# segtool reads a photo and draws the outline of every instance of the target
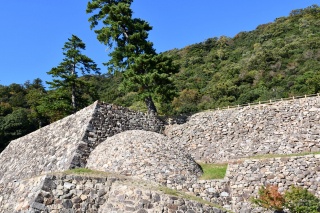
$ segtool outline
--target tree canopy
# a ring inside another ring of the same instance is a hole
[[[158,55],[153,47],[152,42],[148,41],[149,32],[152,28],[147,22],[138,18],[133,18],[131,7],[132,0],[93,0],[88,3],[87,9],[87,13],[95,13],[88,19],[91,24],[91,29],[98,27],[100,22],[103,26],[99,29],[96,29],[97,39],[102,43],[108,46],[111,51],[109,55],[112,58],[105,64],[109,67],[109,72],[114,73],[118,71],[124,71],[123,78],[120,89],[127,92],[136,92],[138,98],[145,101],[149,113],[156,114],[157,110],[154,104],[154,99],[161,100],[161,102],[172,99],[175,91],[171,76],[178,71],[178,67],[172,63],[171,58],[163,55]]]
[[[47,82],[51,88],[58,89],[57,91],[68,93],[69,92],[71,93],[70,97],[72,109],[73,113],[87,105],[82,98],[83,90],[88,89],[89,85],[80,78],[79,77],[79,71],[82,75],[89,74],[92,72],[96,74],[100,74],[99,69],[94,61],[90,58],[85,55],[81,54],[81,50],[85,50],[85,43],[83,43],[81,39],[74,35],[72,35],[65,44],[63,48],[63,54],[65,57],[61,63],[56,67],[52,68],[51,71],[47,72],[49,74],[54,78],[52,82]],[[64,95],[60,95],[61,104],[62,109],[69,110],[67,109],[71,107],[64,106],[68,102],[65,98],[61,98]],[[65,102],[64,104],[61,102]],[[50,98],[53,99],[53,97]]]

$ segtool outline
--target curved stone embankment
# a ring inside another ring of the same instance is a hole
[[[270,104],[264,104],[247,107],[204,112],[193,115],[186,124],[167,126],[165,132],[172,142],[186,148],[188,151],[196,160],[208,162],[218,162],[262,154],[272,153],[283,154],[306,152],[307,151],[320,151],[320,97],[308,98],[278,102]]]
[[[145,180],[149,180],[169,186],[178,185],[188,185],[188,183],[192,185],[202,173],[200,166],[187,154],[183,147],[179,147],[167,140],[165,136],[152,132],[137,130],[132,130],[121,133],[109,138],[105,141],[101,143],[93,150],[88,159],[87,167],[91,169],[102,171],[117,173],[138,178]]]
[[[203,202],[191,200],[183,197],[167,194],[161,191],[155,186],[150,186],[148,183],[120,177],[101,175],[88,175],[62,174],[49,174],[25,181],[20,181],[13,183],[10,187],[6,186],[6,190],[14,190],[18,196],[14,199],[5,199],[13,202],[4,202],[1,198],[8,195],[1,192],[0,197],[0,213],[29,213],[33,212],[42,213],[76,212],[81,213],[111,213],[115,212],[128,213],[143,213],[160,212],[169,213],[173,212],[186,213],[195,213],[199,212],[208,213],[225,213],[227,212],[205,204]]]

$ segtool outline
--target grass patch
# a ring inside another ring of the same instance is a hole
[[[203,171],[203,174],[201,178],[199,178],[205,180],[212,179],[223,179],[225,176],[228,164],[209,164],[202,163],[198,164],[200,165]]]
[[[174,190],[164,186],[159,186],[157,189],[161,191],[165,194],[173,196],[182,198],[188,200],[192,200],[202,204],[208,205],[219,209],[225,211],[226,211],[229,213],[233,213],[232,211],[224,209],[223,207],[217,204],[212,203],[208,201],[204,200],[200,197],[199,197],[192,195],[187,194],[181,191]]]
[[[110,174],[106,172],[93,170],[85,168],[76,168],[74,169],[69,170],[62,172],[66,174],[84,175],[90,175],[107,176]]]
[[[159,186],[159,190],[168,195],[177,196],[181,195],[180,194],[180,192],[176,190],[166,187],[162,186]]]
[[[304,152],[300,153],[284,154],[269,154],[259,155],[251,156],[243,159],[266,159],[270,158],[285,157],[293,157],[304,156],[313,154],[317,155],[315,154],[320,154],[320,150],[319,152]]]

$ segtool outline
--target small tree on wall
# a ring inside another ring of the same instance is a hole
[[[277,186],[273,185],[269,185],[265,187],[263,185],[258,192],[258,198],[251,198],[251,202],[259,206],[270,210],[274,210],[277,213],[283,213],[285,207],[292,213],[316,213],[320,212],[320,199],[318,198],[307,190],[301,187],[291,186],[289,190],[285,191],[284,195],[279,192]]]
[[[153,47],[152,42],[148,41],[148,33],[152,28],[146,21],[132,17],[132,11],[130,7],[133,0],[93,0],[88,3],[87,9],[87,13],[97,12],[89,18],[89,22],[91,22],[91,29],[96,28],[101,21],[103,25],[100,29],[95,30],[98,40],[109,47],[113,51],[108,55],[112,58],[106,64],[109,68],[109,72],[124,71],[124,79],[119,88],[125,91],[133,91],[138,94],[138,98],[145,101],[149,113],[156,114],[157,110],[154,103],[154,99],[161,101],[165,101],[172,100],[175,93],[175,88],[172,82],[171,74],[178,72],[178,67],[174,65],[171,59],[162,55],[158,55]]]
[[[258,193],[259,197],[257,198],[252,198],[252,202],[257,205],[270,210],[274,210],[275,212],[276,213],[283,213],[284,206],[285,202],[285,200],[282,194],[278,192],[278,187],[273,185],[269,185],[265,187],[263,186],[259,189]]]

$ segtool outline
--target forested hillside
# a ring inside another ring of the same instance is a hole
[[[258,101],[283,98],[299,95],[312,94],[320,92],[320,8],[315,5],[307,8],[292,11],[288,17],[277,18],[274,22],[260,25],[255,30],[248,32],[240,32],[233,38],[223,36],[219,38],[210,38],[200,43],[188,46],[182,49],[170,50],[162,54],[173,58],[175,64],[180,66],[179,72],[174,75],[173,81],[177,89],[176,96],[171,103],[161,104],[156,102],[160,113],[169,115],[185,113],[191,113],[207,109],[231,105],[242,104]],[[71,91],[60,89],[45,90],[41,79],[35,79],[32,83],[28,81],[24,85],[14,84],[7,86],[0,86],[0,151],[7,145],[9,141],[22,136],[40,127],[62,118],[72,113],[71,96]],[[87,86],[78,91],[79,101],[79,107],[83,107],[98,99],[107,102],[146,111],[145,103],[137,100],[134,92],[126,93],[117,89],[123,78],[122,72],[115,72],[111,74],[93,75],[87,75],[80,78],[81,84]]]
[[[283,98],[294,95],[314,94],[319,92],[320,85],[320,9],[317,5],[304,9],[292,11],[288,17],[277,18],[274,22],[260,25],[252,32],[240,32],[233,38],[224,37],[207,39],[206,41],[180,49],[171,50],[165,53],[175,58],[175,62],[180,65],[180,72],[176,75],[175,82],[179,90],[179,95],[173,102],[174,111],[183,112],[196,111],[223,106],[248,103],[256,101]]]

